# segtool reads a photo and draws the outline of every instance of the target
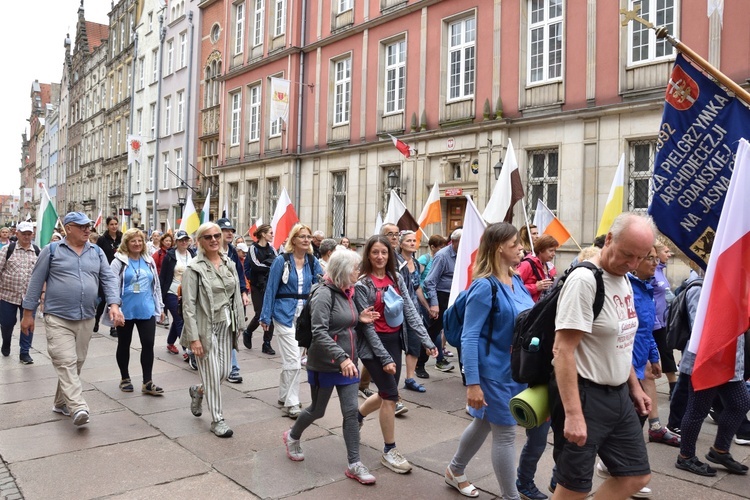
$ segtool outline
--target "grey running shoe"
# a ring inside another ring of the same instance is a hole
[[[282,438],[285,445],[288,458],[294,461],[304,461],[304,455],[302,451],[301,446],[300,440],[295,440],[290,437],[291,428],[283,432]]]
[[[189,388],[189,394],[191,398],[191,406],[190,404],[191,411],[194,416],[199,417],[202,415],[202,405],[203,395],[200,391],[198,385],[194,385]]]
[[[233,432],[225,422],[224,419],[216,422],[212,422],[211,427],[211,431],[217,436],[221,438],[228,438],[232,436]]]
[[[376,482],[376,478],[371,474],[366,466],[360,462],[358,462],[348,467],[345,473],[346,476],[356,480],[362,484],[373,484]]]
[[[73,425],[79,426],[87,424],[90,420],[89,416],[89,412],[86,410],[78,410],[75,414],[73,420]]]
[[[399,416],[407,412],[408,412],[408,408],[404,406],[402,402],[397,402],[395,410],[395,416]]]
[[[393,448],[388,453],[384,453],[381,457],[381,463],[394,472],[401,474],[407,473],[411,471],[412,467],[409,463],[400,453],[397,448]]]
[[[70,416],[70,412],[67,406],[67,405],[64,404],[60,406],[55,405],[52,409],[53,412],[61,414],[65,416]]]

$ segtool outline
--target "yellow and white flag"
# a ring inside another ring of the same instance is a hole
[[[615,218],[623,212],[624,167],[625,161],[625,154],[623,153],[616,171],[614,179],[610,189],[606,204],[595,236],[607,234]]]

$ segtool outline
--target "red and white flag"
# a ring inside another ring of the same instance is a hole
[[[502,169],[489,201],[482,215],[485,221],[489,223],[504,222],[512,222],[513,212],[513,208],[516,203],[523,198],[524,194],[519,172],[517,159],[510,139],[508,139],[508,146],[507,151]]]
[[[136,135],[129,135],[127,139],[128,143],[128,164],[132,164],[137,161],[139,164],[142,163],[142,153],[143,142],[141,137]]]
[[[746,195],[750,190],[750,144],[744,139],[740,139],[734,168],[711,251],[688,350],[696,355],[691,381],[695,390],[703,390],[723,384],[733,378],[735,370],[737,340],[750,326],[750,266],[745,265],[750,249],[750,204]]]
[[[555,238],[559,245],[561,245],[567,241],[571,236],[569,232],[560,221],[541,199],[538,199],[533,225],[536,225],[540,233],[549,235]]]
[[[390,196],[389,202],[386,215],[384,222],[395,224],[399,227],[400,230],[410,230],[418,232],[420,226],[408,210],[403,202],[400,198],[395,190],[392,190]]]
[[[417,221],[420,227],[423,228],[430,224],[442,222],[442,212],[441,210],[439,184],[435,182],[422,211]],[[419,245],[421,238],[421,232],[418,232],[417,237],[417,244]]]
[[[288,194],[286,188],[283,188],[275,209],[271,224],[274,234],[273,246],[278,249],[285,240],[287,239],[292,228],[299,220],[294,207]]]
[[[102,209],[100,209],[100,210],[94,224],[94,229],[96,229],[99,227],[102,222]]]
[[[408,159],[413,155],[417,154],[416,150],[397,138],[389,134],[388,135],[392,141],[395,147],[401,152],[404,157]]]
[[[481,238],[486,228],[486,225],[476,206],[470,197],[466,196],[467,202],[464,219],[461,239],[459,243],[450,294],[449,304],[453,304],[460,292],[467,289],[471,284],[474,265]]]
[[[263,224],[262,219],[263,218],[259,218],[255,220],[255,221],[250,228],[249,227],[248,233],[253,240],[257,242],[257,238],[253,235],[259,226]]]

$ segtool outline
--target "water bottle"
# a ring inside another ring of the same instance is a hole
[[[539,351],[540,347],[540,340],[538,337],[534,337],[529,341],[528,351],[532,352],[536,352]]]

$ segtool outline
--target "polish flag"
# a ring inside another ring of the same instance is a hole
[[[536,225],[540,233],[549,235],[555,238],[559,245],[561,245],[567,241],[571,236],[569,232],[554,214],[541,199],[538,199],[534,220],[534,225]]]
[[[442,217],[439,186],[437,182],[435,182],[422,211],[418,219],[418,223],[421,228],[423,228],[430,224],[442,222]],[[418,232],[417,237],[417,245],[420,244],[422,232]]]
[[[737,340],[750,326],[750,266],[745,265],[750,251],[750,204],[747,200],[747,194],[750,190],[750,144],[744,139],[740,139],[734,168],[713,243],[688,350],[697,354],[691,380],[695,391],[720,386],[734,377]]]
[[[273,245],[277,250],[286,239],[287,239],[292,228],[299,220],[294,207],[288,194],[286,188],[283,188],[277,203],[273,217],[271,222],[271,226],[274,232],[274,236]]]
[[[392,141],[395,147],[401,152],[404,157],[408,159],[413,155],[417,154],[417,151],[402,141],[393,136],[388,134]]]
[[[255,220],[255,221],[249,229],[248,232],[249,236],[255,241],[257,241],[257,239],[254,235],[255,232],[259,226],[263,224],[262,219],[263,218],[259,218]]]
[[[98,228],[102,221],[102,209],[100,209],[99,213],[96,220],[95,221],[94,225],[94,229]]]
[[[462,235],[459,243],[449,299],[449,305],[453,304],[460,292],[468,289],[472,281],[472,274],[475,261],[481,238],[486,228],[486,225],[476,206],[470,197],[466,196],[467,202],[463,225]]]
[[[489,201],[482,215],[485,221],[489,223],[506,222],[511,222],[513,215],[513,206],[524,197],[523,188],[518,168],[518,164],[512,143],[508,138],[508,147],[505,159],[504,164]]]

